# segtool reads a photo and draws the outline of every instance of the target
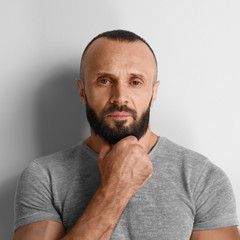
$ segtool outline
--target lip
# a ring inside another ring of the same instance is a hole
[[[121,111],[117,111],[113,112],[107,115],[107,117],[108,117],[116,119],[125,119],[132,116],[131,115],[131,114],[127,112]]]

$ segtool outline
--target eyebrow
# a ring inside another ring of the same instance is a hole
[[[116,76],[110,73],[104,72],[99,72],[95,74],[97,75],[95,76],[99,77],[103,77],[116,78]],[[144,80],[146,80],[146,78],[143,74],[137,73],[132,73],[128,74],[132,77],[137,78]]]
[[[114,75],[106,72],[100,72],[96,73],[96,76],[99,77],[107,77],[114,78]]]
[[[146,79],[144,75],[136,73],[131,73],[130,75],[133,77],[145,80]]]

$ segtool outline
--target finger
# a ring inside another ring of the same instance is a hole
[[[122,139],[117,143],[121,143],[119,144],[123,143],[127,143],[134,144],[138,143],[138,140],[135,136],[131,135],[129,136],[128,136]]]
[[[137,143],[138,141],[138,140],[135,136],[131,135],[127,137],[128,140],[133,143]]]

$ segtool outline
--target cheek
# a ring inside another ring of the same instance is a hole
[[[99,118],[101,114],[105,107],[104,101],[102,97],[98,96],[94,96],[92,94],[89,98],[87,95],[87,100],[88,104],[95,113]]]
[[[90,100],[88,101],[94,102],[99,101],[97,102],[106,101],[109,95],[109,91],[108,93],[107,89],[101,88],[96,87],[94,84],[89,84],[91,85],[86,85],[85,91],[88,99]]]
[[[144,97],[139,98],[136,100],[134,106],[135,104],[135,108],[140,114],[144,112],[148,109],[149,106],[151,106],[152,98],[152,94]]]

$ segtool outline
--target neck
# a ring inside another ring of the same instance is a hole
[[[153,148],[156,143],[158,139],[158,136],[151,131],[150,126],[149,126],[147,131],[145,135],[140,139],[138,143],[143,147],[146,153],[150,153],[151,149]],[[91,130],[91,134],[90,137],[85,140],[85,144],[96,152],[99,153],[101,149],[102,143],[103,145],[104,140],[98,136]]]

